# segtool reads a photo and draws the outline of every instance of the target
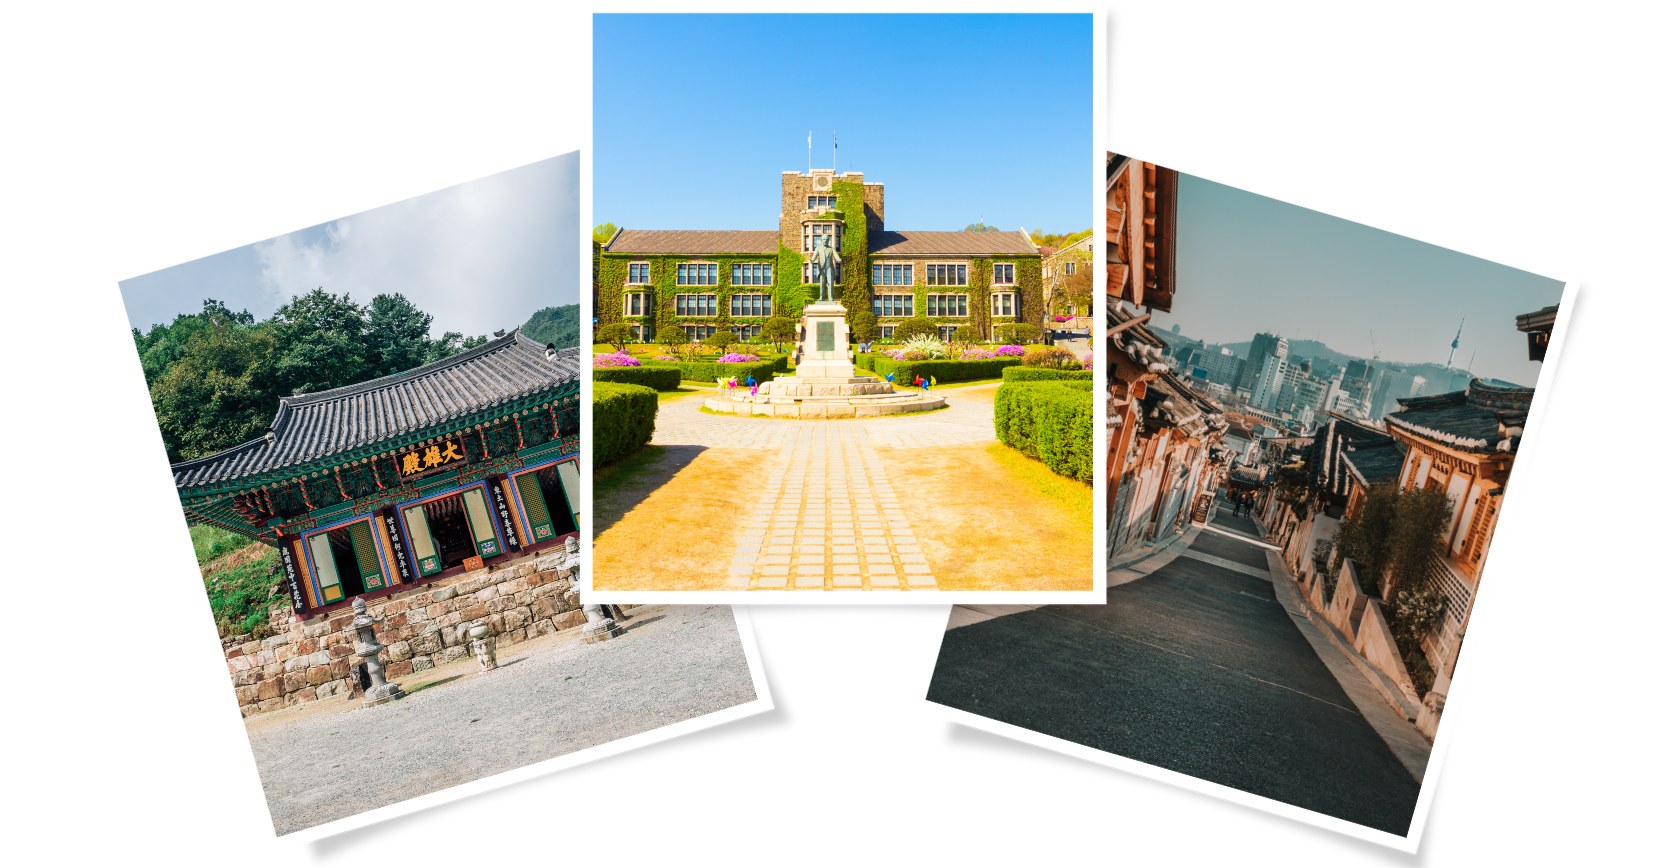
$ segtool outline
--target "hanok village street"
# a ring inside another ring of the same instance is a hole
[[[1447,391],[1430,393],[1426,376],[1353,360],[1329,382],[1308,390],[1283,338],[1261,333],[1224,383],[1211,382],[1199,353],[1229,354],[1189,344],[1183,366],[1174,362],[1172,333],[1147,327],[1151,313],[1172,310],[1176,172],[1140,161],[1111,156],[1109,303],[1108,600],[1105,606],[954,606],[928,696],[932,701],[1404,837],[1409,826],[1534,390],[1446,367]],[[1512,314],[1533,362],[1543,361],[1556,307]]]
[[[581,607],[578,587],[578,351],[539,344],[517,331],[414,370],[328,391],[285,397],[264,437],[173,467],[188,519],[279,547],[288,602],[275,606],[261,630],[224,639],[230,677],[250,736],[277,833],[284,834],[750,701],[756,697],[739,635],[729,608]]]

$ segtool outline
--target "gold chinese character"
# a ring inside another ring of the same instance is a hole
[[[448,441],[442,457],[445,462],[463,460],[465,455],[457,450],[457,444],[453,441]]]
[[[403,458],[402,473],[407,475],[419,472],[421,470],[420,461],[420,455],[416,452],[407,453]]]
[[[424,457],[424,465],[428,468],[435,467],[443,463],[438,447],[434,445],[429,447],[425,450]]]

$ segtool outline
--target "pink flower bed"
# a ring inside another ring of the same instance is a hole
[[[672,362],[676,362],[679,360],[669,355],[658,355],[651,358],[655,361]]]
[[[598,368],[641,366],[641,361],[625,353],[616,352],[608,354],[596,354],[593,358],[593,367]]]
[[[1013,356],[1018,357],[1025,354],[1023,347],[1016,345],[1005,345],[998,348],[992,353],[993,357]]]
[[[748,354],[729,353],[718,358],[719,363],[754,363],[760,361],[756,355]]]

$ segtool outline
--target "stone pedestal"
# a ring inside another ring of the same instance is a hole
[[[601,614],[599,605],[586,605],[585,612],[588,622],[583,629],[582,634],[583,641],[588,644],[604,641],[623,635],[624,631],[614,620]]]
[[[838,301],[814,302],[805,307],[801,319],[799,342],[793,360],[796,365],[795,375],[802,379],[851,379],[854,373],[848,326],[845,318],[846,310]]]

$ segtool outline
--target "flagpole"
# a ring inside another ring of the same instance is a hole
[[[812,136],[810,132],[808,132],[808,138],[807,142],[808,148],[808,159],[807,176],[811,175],[811,154]]]

